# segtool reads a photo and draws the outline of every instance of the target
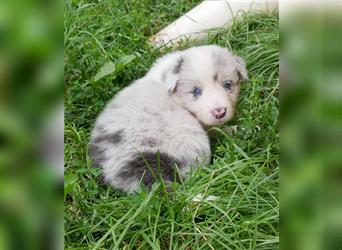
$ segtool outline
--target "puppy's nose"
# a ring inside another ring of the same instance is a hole
[[[226,108],[218,108],[212,111],[212,115],[217,119],[223,118],[225,116],[226,112]]]

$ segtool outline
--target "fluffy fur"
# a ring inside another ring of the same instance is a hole
[[[121,91],[117,94],[98,117],[92,134],[89,149],[94,166],[102,166],[104,181],[114,187],[129,193],[139,190],[140,182],[149,188],[156,179],[162,178],[165,183],[170,183],[186,177],[190,167],[195,167],[201,164],[208,164],[210,159],[210,150],[209,139],[203,127],[223,124],[233,116],[239,91],[239,80],[247,80],[247,70],[242,59],[233,55],[225,49],[215,45],[195,47],[182,51],[178,51],[164,56],[157,61],[146,75]],[[200,92],[200,96],[193,92]],[[194,91],[195,88],[202,90]]]

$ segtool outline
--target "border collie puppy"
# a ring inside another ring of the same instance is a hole
[[[241,58],[231,54],[228,50],[215,45],[188,48],[182,51],[177,51],[166,55],[157,60],[148,73],[143,77],[122,90],[113,98],[98,117],[91,135],[89,151],[94,166],[101,166],[104,181],[116,189],[120,189],[128,193],[139,191],[141,182],[149,189],[156,180],[162,179],[164,183],[168,184],[186,177],[191,167],[209,163],[211,154],[209,140],[204,128],[223,124],[233,117],[239,91],[239,82],[248,80],[245,62]]]

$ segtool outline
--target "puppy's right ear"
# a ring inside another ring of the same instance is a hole
[[[236,68],[237,70],[241,81],[246,82],[244,81],[248,81],[249,77],[248,79],[248,74],[246,66],[246,64],[242,58],[237,56],[234,56],[235,60]]]
[[[177,58],[174,63],[172,63],[170,68],[167,69],[164,73],[162,77],[162,79],[169,93],[171,94],[175,91],[179,77],[179,73],[181,72],[184,61],[184,60],[181,56]]]

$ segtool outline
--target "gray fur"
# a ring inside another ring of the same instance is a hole
[[[167,77],[167,72],[163,72],[162,74],[162,78],[161,76],[163,82],[166,81]]]
[[[104,141],[109,142],[115,144],[119,144],[123,137],[123,130],[120,130],[114,133],[106,134],[102,134],[98,136],[93,139],[93,143],[99,143]]]
[[[180,73],[181,69],[182,71],[182,66],[184,62],[184,59],[181,57],[177,62],[177,63],[173,70],[173,73],[176,74]]]
[[[224,59],[224,57],[223,59],[221,55],[220,57],[220,54],[216,51],[212,53],[213,60],[215,67],[219,68],[220,67],[221,67],[226,63]]]
[[[89,146],[89,154],[92,160],[92,166],[95,167],[99,167],[106,159],[104,152],[104,150],[100,148],[101,147],[93,143],[90,143]]]
[[[154,116],[159,119],[160,119],[162,118],[160,113],[154,111],[149,109],[148,107],[144,107],[143,110],[146,114],[148,114],[152,116]]]

